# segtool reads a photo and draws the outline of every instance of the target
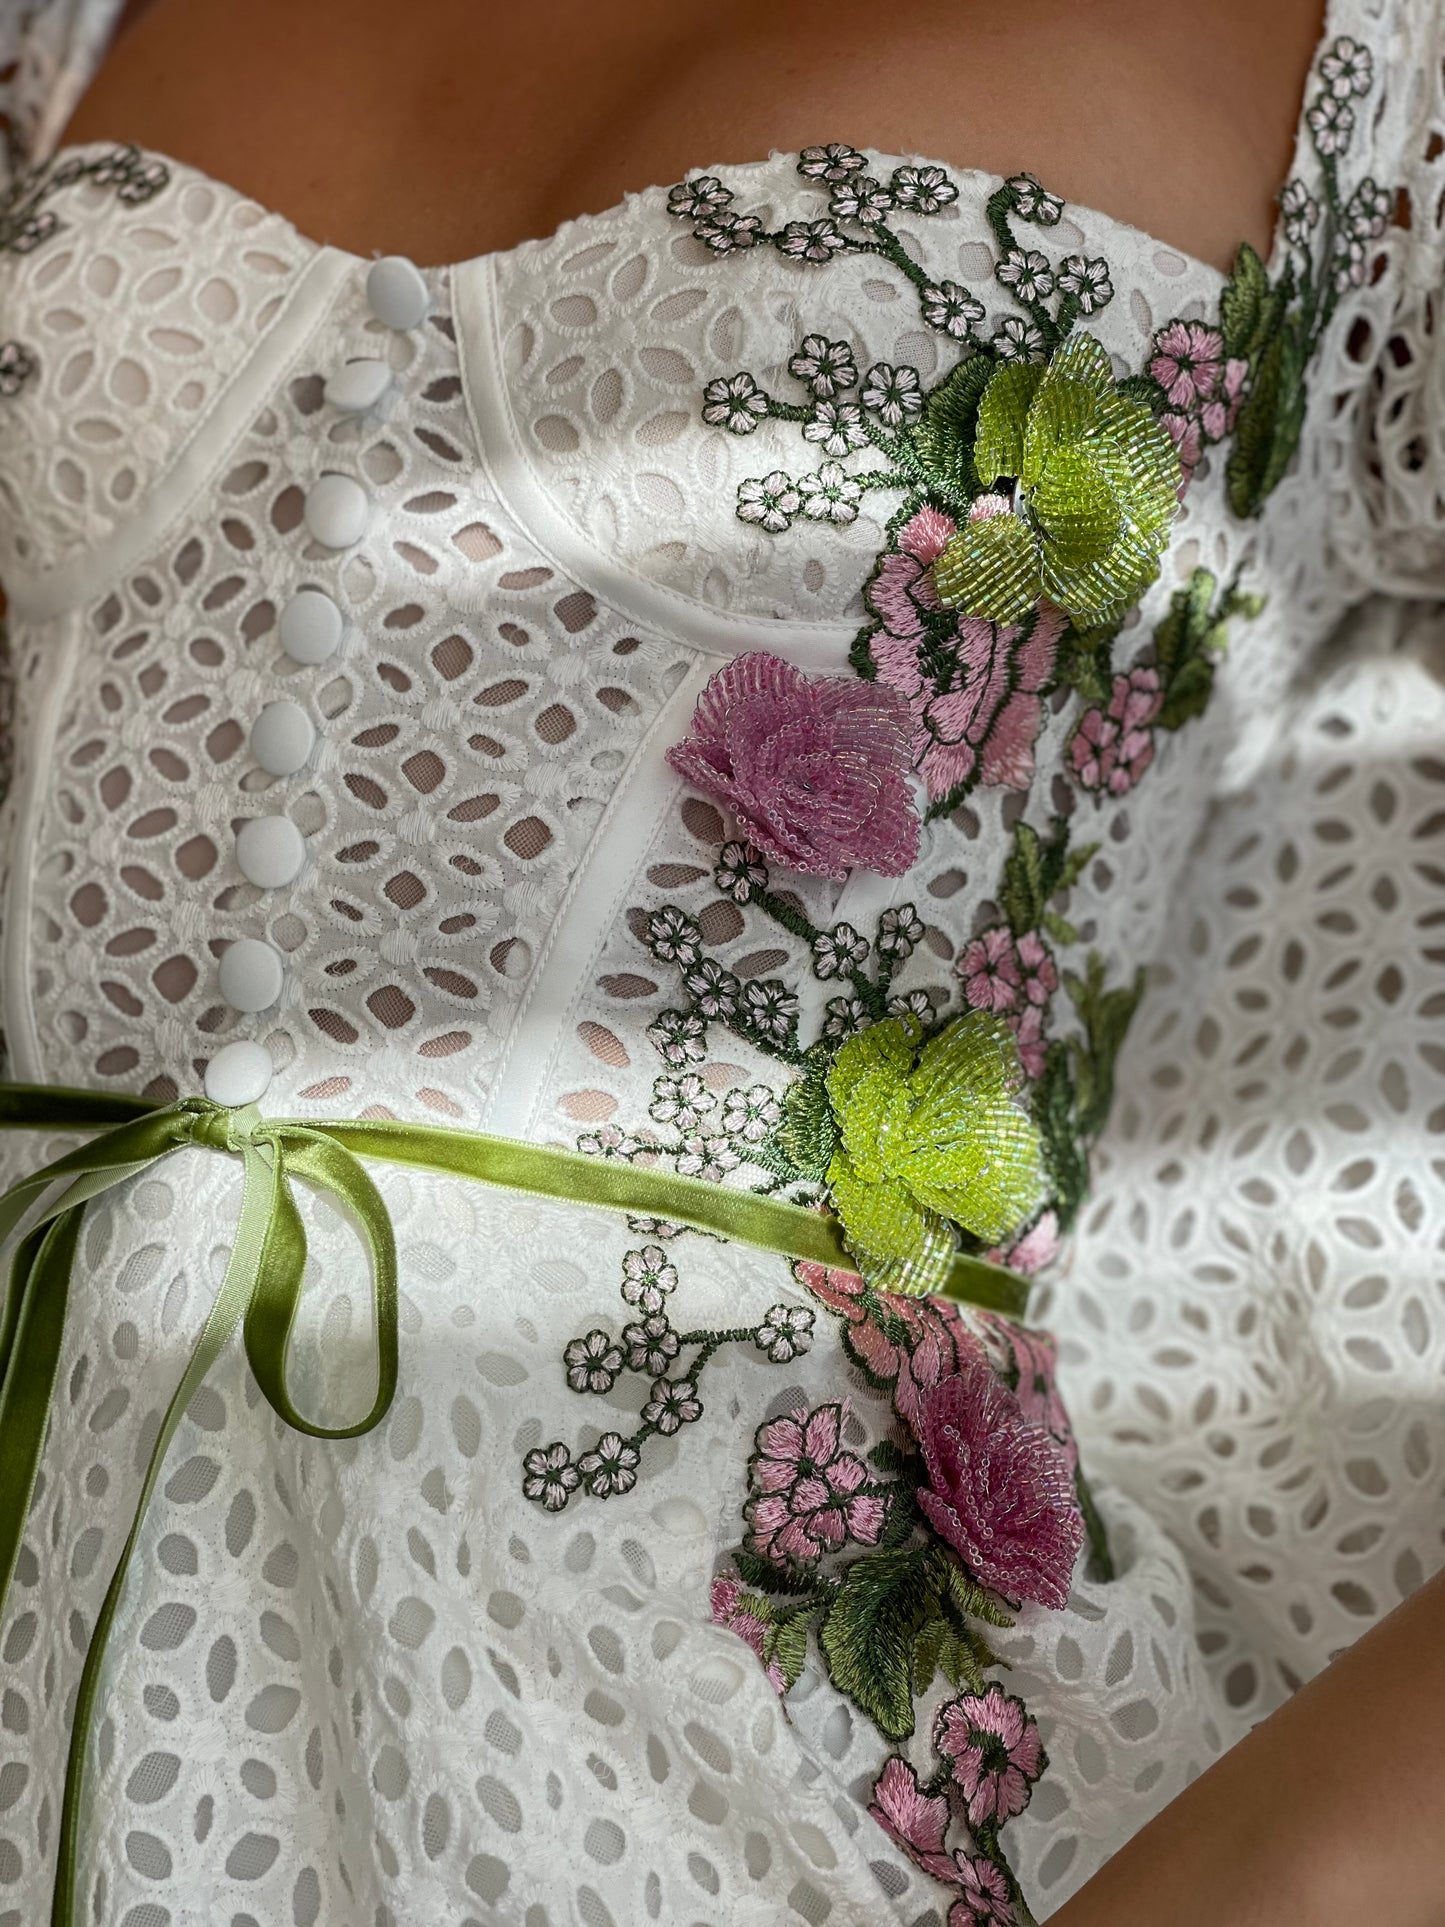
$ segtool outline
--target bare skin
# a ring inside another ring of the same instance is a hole
[[[909,0],[884,12],[873,0],[739,0],[711,11],[660,0],[548,0],[545,8],[497,8],[463,0],[145,0],[68,131],[68,140],[129,139],[195,165],[288,216],[302,232],[362,254],[397,251],[428,262],[460,260],[549,232],[561,221],[705,165],[742,162],[830,137],[1004,174],[1027,168],[1068,199],[1123,219],[1203,260],[1227,269],[1241,240],[1268,249],[1276,190],[1288,171],[1302,87],[1320,29],[1321,0],[1034,0],[1012,8],[970,0]],[[1067,1927],[1437,1927],[1445,1917],[1445,1576],[1426,1587],[1173,1803],[1052,1919]]]
[[[76,113],[68,140],[129,139],[195,165],[288,216],[302,232],[362,254],[399,251],[425,262],[455,261],[551,232],[560,221],[708,164],[744,162],[830,138],[1007,174],[1026,168],[1067,199],[1114,215],[1225,269],[1242,239],[1264,251],[1273,229],[1273,199],[1288,170],[1304,78],[1320,31],[1321,0],[1065,0],[1005,6],[983,0],[786,0],[736,0],[712,8],[659,0],[546,0],[543,6],[506,7],[455,0],[148,0]]]

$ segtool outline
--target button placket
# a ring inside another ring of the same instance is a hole
[[[368,531],[373,505],[368,491],[355,476],[326,469],[311,483],[303,502],[303,522],[311,540],[339,555],[355,547]],[[273,814],[246,820],[235,834],[235,860],[246,880],[264,891],[285,887],[297,878],[305,864],[306,839],[288,814]],[[340,647],[347,625],[342,609],[329,591],[308,583],[295,589],[279,615],[280,648],[295,665],[315,669],[330,661]],[[279,697],[265,703],[251,725],[250,747],[258,767],[280,780],[299,773],[312,758],[318,737],[310,712],[292,697]],[[273,1007],[284,991],[285,962],[273,945],[260,937],[244,937],[229,943],[217,966],[221,993],[231,1008],[248,1015]],[[393,331],[419,328],[430,311],[432,297],[424,277],[412,262],[395,255],[376,261],[366,274],[366,301],[374,319]],[[239,1039],[221,1048],[210,1061],[205,1075],[205,1093],[218,1103],[234,1105],[256,1102],[269,1085],[273,1064],[263,1044]],[[340,415],[359,418],[378,406],[394,385],[389,362],[372,354],[345,361],[324,384],[324,401]]]

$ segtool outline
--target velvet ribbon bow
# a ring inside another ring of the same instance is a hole
[[[398,1282],[395,1233],[382,1196],[360,1160],[363,1156],[602,1208],[657,1216],[786,1256],[853,1270],[837,1220],[775,1199],[553,1148],[436,1126],[392,1122],[269,1120],[252,1106],[232,1110],[197,1096],[161,1108],[139,1099],[46,1086],[0,1085],[0,1128],[101,1133],[10,1188],[0,1199],[0,1245],[39,1204],[15,1251],[0,1323],[0,1623],[33,1496],[62,1348],[73,1261],[87,1202],[185,1146],[207,1148],[240,1158],[243,1174],[242,1207],[225,1276],[162,1420],[131,1525],[88,1646],[76,1701],[59,1835],[51,1927],[75,1927],[78,1836],[87,1763],[105,1651],[131,1558],[172,1437],[188,1405],[239,1324],[255,1382],[276,1414],[297,1432],[320,1439],[351,1439],[375,1429],[390,1409],[398,1381]],[[368,1252],[373,1294],[377,1389],[369,1411],[351,1424],[328,1428],[299,1413],[288,1390],[287,1355],[301,1297],[308,1242],[293,1186],[296,1180],[330,1194],[351,1218]],[[1026,1282],[986,1260],[958,1255],[944,1290],[949,1295],[1013,1314],[1021,1311]]]

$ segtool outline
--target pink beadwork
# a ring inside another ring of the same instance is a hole
[[[982,1583],[1012,1600],[1030,1599],[1057,1609],[1066,1605],[1073,1568],[1083,1542],[1084,1528],[1066,1454],[1048,1432],[1025,1416],[1017,1398],[1000,1383],[991,1365],[976,1360],[955,1376],[943,1380],[923,1398],[918,1437],[930,1483],[917,1494],[921,1509],[937,1533],[958,1551],[969,1571]]]
[[[906,706],[890,687],[849,678],[809,678],[776,656],[758,651],[741,657],[713,676],[698,701],[689,737],[668,751],[669,761],[687,780],[730,805],[742,831],[768,858],[795,870],[840,880],[856,867],[895,877],[908,869],[917,854],[920,827],[909,784],[909,719]]]
[[[1035,772],[1033,745],[1044,720],[1041,691],[1051,675],[1066,618],[1050,604],[1042,604],[1026,624],[1003,627],[977,617],[956,616],[952,667],[940,677],[936,665],[925,667],[928,617],[939,610],[930,568],[957,529],[952,518],[934,508],[922,508],[900,530],[896,547],[882,557],[866,597],[881,625],[869,641],[879,680],[907,698],[913,722],[913,756],[931,798],[939,798],[972,779],[990,787],[1027,788]],[[1007,507],[1002,497],[985,497],[973,507],[986,517]]]
[[[935,1729],[935,1745],[951,1762],[952,1778],[963,1795],[968,1822],[975,1829],[987,1824],[1001,1824],[1027,1807],[1033,1784],[1044,1770],[1045,1758],[1036,1723],[1027,1713],[1024,1704],[993,1683],[984,1694],[965,1694],[943,1705]]]

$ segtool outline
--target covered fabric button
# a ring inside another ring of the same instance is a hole
[[[262,890],[280,888],[292,882],[299,873],[305,861],[305,840],[295,823],[289,817],[277,815],[247,820],[237,833],[235,849],[238,866],[247,880]]]
[[[280,955],[268,942],[255,938],[242,938],[231,943],[220,958],[219,980],[222,996],[233,1009],[245,1013],[259,1012],[277,1002],[283,988],[284,968]]]
[[[370,513],[370,503],[366,492],[353,477],[334,473],[322,475],[312,486],[305,497],[304,516],[307,529],[316,541],[333,550],[353,546],[365,532]]]
[[[261,1044],[247,1040],[238,1040],[223,1046],[208,1063],[204,1075],[204,1093],[213,1102],[232,1109],[257,1102],[267,1090],[273,1074],[273,1066],[269,1054]]]
[[[346,364],[328,379],[323,393],[328,404],[345,412],[362,413],[374,407],[391,385],[392,371],[385,362],[374,359],[360,359]]]
[[[250,739],[251,750],[259,766],[272,776],[288,776],[300,770],[309,758],[315,743],[316,732],[310,717],[301,705],[289,699],[280,699],[265,704],[253,723]]]
[[[430,295],[425,280],[415,265],[403,256],[392,256],[376,261],[368,272],[366,290],[368,302],[376,318],[388,327],[403,330],[415,328],[423,321],[430,307]]]
[[[282,648],[293,661],[307,666],[318,664],[330,657],[339,646],[344,627],[344,618],[335,601],[323,591],[304,587],[291,596],[280,616],[279,631]]]

